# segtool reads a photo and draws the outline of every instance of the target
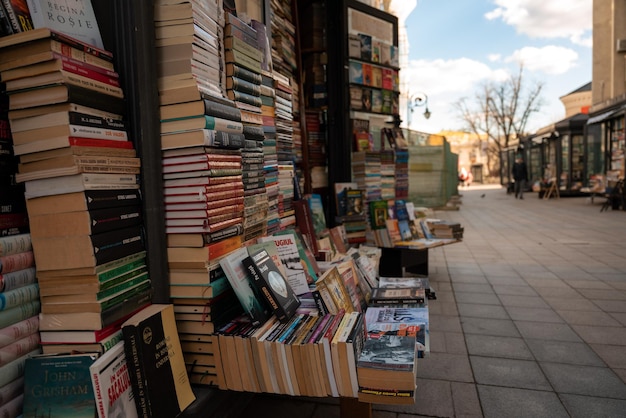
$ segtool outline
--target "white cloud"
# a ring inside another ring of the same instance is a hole
[[[498,7],[484,15],[487,20],[501,19],[507,24],[515,27],[518,33],[524,34],[532,38],[567,38],[574,44],[591,47],[592,41],[591,37],[592,19],[592,0],[493,0]]]
[[[571,49],[553,45],[540,48],[532,47],[525,47],[515,51],[511,56],[505,59],[506,62],[512,62],[523,63],[525,69],[532,71],[539,71],[553,75],[564,74],[577,64],[578,58],[578,53]]]
[[[497,62],[501,61],[502,57],[501,54],[489,54],[488,57],[487,57],[490,62]]]

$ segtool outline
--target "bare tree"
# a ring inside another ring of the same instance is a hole
[[[492,166],[491,161],[499,159],[500,151],[509,147],[513,139],[520,138],[526,135],[526,126],[532,114],[538,112],[542,105],[541,92],[543,88],[543,83],[535,82],[528,86],[523,76],[523,65],[520,65],[518,74],[512,76],[500,83],[489,82],[482,84],[475,94],[473,99],[461,98],[455,105],[468,129],[479,137],[486,137],[488,142],[487,153],[487,164],[491,175]]]

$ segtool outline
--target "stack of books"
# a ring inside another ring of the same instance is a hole
[[[265,216],[268,212],[268,200],[266,188],[264,165],[259,166],[259,160],[263,161],[264,139],[264,117],[262,113],[261,86],[262,79],[261,70],[263,55],[258,46],[258,35],[256,30],[240,19],[230,13],[226,13],[226,22],[224,33],[227,96],[235,102],[242,115],[243,132],[246,140],[243,151],[244,163],[244,187],[245,191],[244,238],[245,242],[260,236],[266,232]]]
[[[376,151],[361,151],[352,153],[352,167],[353,179],[361,189],[365,190],[365,197],[367,202],[381,199],[381,153]]]
[[[41,341],[46,352],[55,352],[88,343],[95,351],[103,351],[108,347],[107,338],[119,338],[119,321],[150,303],[151,287],[145,262],[139,182],[140,163],[127,131],[123,94],[110,52],[43,27],[0,39],[0,71],[7,84],[9,99],[9,120],[13,135],[14,151],[20,160],[16,180],[24,183],[30,231],[39,287]]]
[[[464,229],[460,223],[453,221],[449,221],[438,219],[427,218],[426,221],[431,232],[435,238],[453,239],[462,240],[463,236]]]
[[[242,148],[246,147],[242,112],[227,95],[224,68],[223,39],[225,19],[223,9],[218,2],[184,2],[175,4],[165,1],[156,1],[155,16],[161,127],[161,139],[170,298],[174,306],[175,318],[190,379],[194,383],[210,385],[215,383],[214,350],[209,337],[221,324],[242,312],[218,261],[227,254],[241,246],[243,238],[245,197]]]
[[[278,166],[278,180],[279,186],[278,207],[278,211],[280,219],[280,229],[282,230],[290,228],[296,225],[295,210],[293,206],[294,194],[294,186],[295,172],[293,164],[282,164]]]
[[[381,199],[386,200],[392,200],[396,198],[396,168],[394,150],[382,150],[380,153],[380,158],[381,162],[380,166],[381,182]]]
[[[308,164],[310,169],[311,183],[311,188],[316,189],[323,188],[328,186],[328,180],[326,162],[326,139],[324,114],[317,111],[306,111],[305,118],[307,136],[308,158]]]
[[[28,232],[0,237],[0,309],[0,378],[0,392],[7,395],[3,398],[2,410],[21,410],[23,403],[24,364],[28,357],[41,353],[38,315],[40,311],[39,293],[35,275],[34,260],[30,236]],[[6,219],[7,214],[2,213],[0,219]]]
[[[409,181],[409,170],[408,166],[409,158],[409,152],[407,148],[395,148],[395,194],[397,199],[408,199]]]

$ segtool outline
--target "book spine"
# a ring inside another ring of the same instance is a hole
[[[224,28],[224,37],[233,37],[238,39],[254,47],[258,47],[258,42],[255,34],[254,37],[246,28],[253,29],[244,23],[240,26],[227,23]],[[259,70],[261,68],[259,65]]]
[[[39,300],[32,300],[34,301],[27,302],[16,307],[2,311],[2,315],[0,315],[0,330],[11,325],[32,317],[39,314],[41,309],[41,305]]]
[[[37,282],[35,273],[36,269],[33,267],[25,269],[19,270],[4,274],[0,274],[0,292],[4,292],[13,290],[23,286],[26,286]]]
[[[100,92],[113,97],[122,98],[124,97],[123,90],[118,86],[86,76],[65,71],[64,76],[67,83],[75,85]]]
[[[227,91],[228,97],[232,100],[248,104],[259,107],[262,105],[262,101],[261,97],[241,91],[229,89]]]
[[[138,340],[142,337],[137,334],[137,327],[128,325],[122,328],[124,339],[124,348],[126,356],[128,360],[129,371],[129,375],[133,389],[138,417],[147,418],[151,417],[148,401],[147,389],[145,386],[146,378],[143,366],[144,361]]]
[[[14,33],[11,21],[5,8],[3,3],[0,1],[0,36],[5,36],[10,35]]]
[[[231,89],[245,93],[255,96],[261,96],[261,91],[259,85],[253,83],[237,77],[235,76],[231,76],[227,78],[227,88]]]
[[[235,107],[226,105],[213,101],[209,99],[203,99],[205,111],[205,115],[212,116],[226,119],[241,122],[241,114],[240,110]]]
[[[0,237],[0,256],[4,256],[8,255],[15,254],[32,250],[32,244],[30,234],[21,234],[19,235],[10,236],[4,237]]]
[[[37,314],[35,315],[8,325],[0,330],[0,348],[9,345],[18,340],[37,332],[39,329],[39,318]]]
[[[52,39],[77,49],[83,51],[87,54],[97,57],[107,61],[114,62],[113,54],[109,51],[104,50],[93,45],[84,43],[76,39],[66,35],[60,32],[55,31],[51,31],[51,37]]]
[[[111,140],[111,138],[106,139],[90,138],[80,137],[74,136],[70,136],[68,139],[69,146],[88,147],[105,147],[116,148],[133,149],[133,143],[129,141],[115,140]]]
[[[127,131],[123,130],[104,128],[95,127],[83,125],[74,124],[70,124],[69,127],[72,136],[85,138],[100,139],[110,140],[117,141],[128,141],[128,136]]]
[[[226,66],[226,74],[229,76],[237,77],[250,82],[254,84],[261,84],[261,75],[255,72],[249,70],[240,66],[235,63],[228,63]]]
[[[73,58],[71,55],[66,55],[62,53],[53,52],[53,57],[62,62],[62,69],[72,72],[85,75],[113,85],[120,86],[119,81],[119,74],[115,71],[107,69],[97,65],[92,64],[83,60]]]
[[[110,72],[116,73],[114,70],[114,65],[112,61],[87,52],[81,48],[76,47],[71,45],[54,40],[50,40],[51,51],[54,53],[73,59],[73,60],[83,62],[92,66],[103,69],[107,74]]]
[[[9,309],[16,307],[28,302],[38,299],[39,295],[39,286],[35,283],[30,285],[24,286],[13,290],[2,292],[0,294],[0,312]]]
[[[20,270],[32,267],[34,267],[34,256],[33,251],[24,252],[0,257],[0,272],[2,274]]]
[[[34,350],[39,347],[40,339],[38,333],[33,333],[6,346],[0,349],[0,367]]]
[[[252,45],[239,38],[235,36],[227,36],[224,41],[227,49],[232,49],[244,54],[258,61],[262,61],[263,57],[262,52],[258,49],[256,45]]]
[[[70,125],[77,125],[116,130],[126,130],[127,128],[126,123],[120,119],[112,119],[111,117],[103,116],[97,116],[73,111],[69,111],[68,116]]]
[[[21,414],[21,410],[23,406],[23,398],[22,398],[24,390],[23,388],[24,382],[23,376],[15,379],[0,388],[0,405],[6,405],[13,401],[18,401],[20,410],[13,415],[9,414],[1,416],[18,416]]]
[[[204,130],[205,134],[205,141],[204,145],[207,146],[220,147],[232,149],[238,149],[244,147],[244,136],[239,133],[230,133],[221,131],[213,130]]]
[[[230,133],[242,133],[243,129],[243,125],[239,122],[212,116],[205,116],[206,124],[206,129]]]

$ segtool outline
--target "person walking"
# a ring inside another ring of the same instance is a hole
[[[512,174],[515,181],[514,188],[515,198],[523,199],[523,192],[526,187],[526,183],[528,179],[527,168],[526,164],[522,156],[518,154],[516,157],[512,170]]]

